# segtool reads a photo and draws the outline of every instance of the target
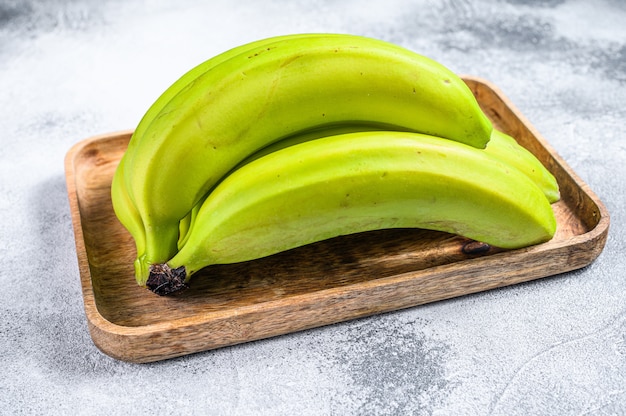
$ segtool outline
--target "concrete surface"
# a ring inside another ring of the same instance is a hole
[[[409,415],[626,415],[626,263],[625,258],[626,90],[626,4],[620,0],[468,1],[457,0],[315,1],[0,0],[0,234],[3,240],[0,255],[0,414],[75,415]],[[349,32],[387,39],[434,58],[457,72],[485,77],[499,86],[606,204],[612,216],[610,236],[603,254],[586,269],[512,287],[332,326],[148,365],[119,362],[102,354],[92,343],[86,327],[63,171],[63,156],[74,143],[93,135],[134,127],[156,96],[184,71],[208,57],[234,45],[269,35],[309,31]]]

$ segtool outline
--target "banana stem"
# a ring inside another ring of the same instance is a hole
[[[184,266],[173,269],[166,264],[152,264],[150,267],[149,277],[146,283],[147,288],[156,294],[162,296],[169,295],[182,290],[188,288],[188,284],[185,282],[187,273]]]

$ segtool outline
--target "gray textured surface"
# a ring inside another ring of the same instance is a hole
[[[626,415],[626,273],[624,227],[626,150],[626,4],[620,0],[590,1],[343,1],[70,1],[0,0],[0,234],[2,238],[0,282],[0,414],[115,415],[119,414],[312,415],[376,414],[475,415]],[[516,286],[319,329],[147,365],[120,363],[100,353],[87,335],[63,172],[63,157],[71,145],[91,135],[132,128],[159,93],[189,67],[229,47],[268,35],[306,31],[351,32],[393,41],[441,61],[455,71],[484,77],[498,85],[607,205],[613,220],[606,249],[594,264],[583,270]]]

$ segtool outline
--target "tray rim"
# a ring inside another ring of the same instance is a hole
[[[323,289],[310,293],[295,295],[285,299],[281,299],[228,309],[223,311],[213,311],[198,315],[193,315],[168,321],[136,326],[128,326],[117,324],[108,320],[99,313],[93,289],[89,263],[87,256],[76,185],[75,158],[86,147],[96,142],[118,138],[132,133],[132,128],[91,136],[76,143],[67,151],[64,162],[67,190],[70,201],[70,207],[83,295],[84,308],[92,338],[95,342],[97,334],[104,334],[114,338],[114,342],[125,343],[126,339],[136,336],[152,337],[174,329],[181,330],[192,328],[212,320],[222,320],[250,314],[266,313],[274,309],[280,309],[283,304],[301,301],[304,303],[311,302],[311,297],[329,299],[340,299],[353,285]],[[572,180],[591,200],[597,208],[599,217],[597,224],[586,232],[549,246],[539,245],[515,250],[492,254],[488,256],[465,260],[459,263],[477,266],[514,259],[519,261],[546,252],[550,252],[566,247],[589,245],[596,250],[584,265],[542,276],[547,277],[585,267],[594,261],[601,253],[607,238],[610,222],[610,217],[607,209],[600,199],[557,153],[529,121],[502,92],[496,85],[482,78],[468,75],[460,75],[465,80],[480,84],[493,92],[530,131],[538,142],[546,149]],[[412,271],[369,281],[358,283],[359,288],[373,290],[408,282],[424,272],[435,273],[445,273],[447,269],[459,266],[458,262],[431,267],[425,270]],[[191,353],[186,352],[165,357],[138,357],[124,356],[118,352],[119,345],[115,348],[99,343],[95,344],[106,354],[125,361],[144,362],[161,360]],[[517,282],[508,283],[499,281],[493,288],[507,286]],[[471,294],[493,289],[492,288],[465,292]],[[411,308],[431,301],[405,306]],[[359,315],[353,315],[350,319],[357,319]],[[313,327],[326,325],[326,324],[308,326]],[[367,313],[360,317],[373,315]],[[261,338],[250,338],[251,341]]]

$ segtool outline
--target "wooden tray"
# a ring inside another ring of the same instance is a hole
[[[563,199],[554,205],[558,225],[557,233],[550,242],[525,249],[507,251],[484,247],[450,234],[420,230],[385,230],[337,238],[251,262],[210,267],[195,277],[190,289],[177,296],[160,297],[136,285],[133,274],[134,244],[114,215],[109,194],[112,176],[132,133],[127,131],[90,138],[78,143],[68,152],[65,162],[67,185],[74,228],[86,316],[93,341],[105,353],[118,359],[134,362],[150,362],[306,329],[514,284],[578,269],[591,263],[603,250],[609,227],[609,215],[603,204],[550,147],[530,124],[497,88],[481,79],[464,77],[495,126],[515,137],[541,160],[558,179]]]

